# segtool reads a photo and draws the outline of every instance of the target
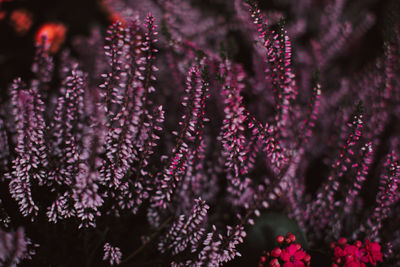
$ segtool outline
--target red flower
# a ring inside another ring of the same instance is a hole
[[[364,247],[361,241],[356,241],[353,245],[347,244],[347,240],[343,238],[337,244],[333,243],[331,247],[334,249],[334,256],[333,261],[335,262],[333,266],[352,267],[365,267],[369,263],[375,266],[377,261],[382,261],[383,256],[381,252],[381,248],[379,244],[375,242],[371,242],[367,239]]]
[[[367,238],[365,242],[366,257],[368,258],[369,262],[375,266],[377,261],[383,261],[383,255],[381,251],[381,247],[380,247],[379,243],[375,242],[370,242]]]
[[[335,258],[340,258],[345,256],[346,255],[345,251],[341,248],[339,247],[335,247],[334,250],[334,254]]]
[[[363,263],[368,263],[368,259],[365,256],[365,249],[361,249],[358,247],[354,245],[350,245],[346,244],[344,248],[345,264],[344,266],[349,267],[362,267],[366,265]]]
[[[304,262],[302,261],[306,256],[307,254],[302,250],[300,245],[298,244],[290,244],[287,248],[282,250],[280,257],[284,262],[283,267],[301,267],[305,266]]]
[[[277,247],[273,249],[271,253],[271,256],[274,257],[278,258],[281,254],[282,250],[278,247]]]
[[[57,23],[52,23],[48,22],[50,23],[43,24],[38,30],[35,38],[36,42],[40,44],[44,41],[44,45],[47,50],[51,53],[56,53],[59,49],[65,39],[67,29],[63,24]]]
[[[351,262],[347,263],[343,266],[346,267],[363,267],[367,266],[363,263],[357,262],[352,261],[354,262]]]
[[[300,244],[294,242],[296,239],[295,234],[287,233],[285,238],[283,235],[278,236],[276,240],[279,245],[270,252],[266,252],[264,257],[262,256],[259,263],[259,267],[301,267],[310,266],[311,255],[309,255],[302,249]],[[268,260],[268,265],[265,264]]]
[[[10,22],[17,34],[22,35],[26,33],[31,27],[33,23],[33,16],[29,11],[22,9],[17,9],[12,12],[10,16]]]

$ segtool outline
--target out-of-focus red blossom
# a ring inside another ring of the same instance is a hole
[[[51,53],[56,53],[65,40],[67,28],[62,24],[60,23],[47,23],[43,25],[38,29],[38,30],[35,37],[35,40],[37,44],[42,44],[43,40],[45,42],[44,45],[45,49],[49,51]]]
[[[371,242],[367,239],[364,247],[361,241],[357,241],[352,245],[347,243],[347,241],[345,238],[341,238],[336,244],[332,242],[331,247],[334,251],[334,255],[333,260],[332,267],[366,267],[368,263],[375,266],[377,261],[383,261],[383,256],[380,245],[376,242]]]
[[[7,12],[1,9],[2,7],[2,3],[8,2],[12,2],[14,0],[0,0],[0,21],[6,18],[7,14]]]
[[[288,233],[285,237],[281,235],[276,238],[278,246],[274,248],[271,252],[267,252],[260,258],[259,267],[299,267],[310,266],[310,262],[311,258],[301,247],[300,243],[295,243],[296,238],[294,234]]]
[[[26,33],[31,27],[33,23],[33,15],[28,11],[24,9],[17,9],[12,12],[10,16],[10,22],[12,26],[17,34],[22,35]]]
[[[5,11],[1,11],[0,9],[0,21],[4,19],[5,18],[7,13]]]
[[[106,14],[110,23],[113,24],[117,22],[120,22],[122,26],[124,26],[126,25],[126,21],[121,14],[113,9],[111,3],[110,5],[110,0],[100,0],[98,1],[101,8]]]

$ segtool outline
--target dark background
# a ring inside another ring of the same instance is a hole
[[[63,48],[71,46],[71,40],[78,35],[88,35],[90,28],[94,25],[101,25],[105,27],[110,23],[105,10],[100,7],[100,0],[0,0],[0,12],[6,15],[0,21],[0,87],[2,91],[1,98],[1,102],[4,102],[4,91],[15,77],[22,76],[25,80],[29,80],[30,68],[34,53],[34,37],[36,32],[40,26],[47,22],[56,22],[63,23],[67,28],[66,41]],[[376,23],[364,36],[360,42],[354,44],[351,50],[352,61],[349,64],[347,55],[342,56],[340,63],[345,67],[358,68],[381,54],[386,24],[390,22],[389,10],[395,1],[389,0],[381,0],[379,1],[365,1],[368,10],[374,14],[376,18]],[[33,16],[33,24],[29,31],[24,35],[20,35],[16,33],[10,22],[10,14],[16,9],[23,9],[29,11]],[[278,10],[282,11],[287,15],[287,19],[290,20],[291,14],[285,1],[264,1],[260,0],[260,7],[265,10]],[[220,13],[224,13],[224,10],[229,10],[226,6],[227,1],[211,1],[213,0],[200,1],[194,0],[194,2],[209,10]],[[309,29],[307,33],[300,37],[299,41],[304,42],[308,42],[313,33],[312,29]],[[246,53],[244,52],[237,59],[246,65]],[[319,0],[313,2],[317,5],[323,5],[328,1]],[[239,36],[236,41],[241,42]]]

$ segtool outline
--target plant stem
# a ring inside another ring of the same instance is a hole
[[[171,216],[165,220],[151,236],[138,248],[134,251],[125,259],[121,262],[121,264],[125,263],[132,259],[137,255],[152,241],[156,238],[160,231],[168,225],[173,218],[173,216]]]

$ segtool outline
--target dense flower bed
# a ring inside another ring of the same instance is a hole
[[[49,23],[38,29],[35,40],[37,47],[31,75],[14,79],[0,107],[0,261],[4,266],[105,266],[109,265],[144,266],[240,266],[240,259],[256,265],[263,250],[269,250],[261,259],[260,266],[359,266],[371,265],[396,266],[400,265],[400,217],[399,118],[400,76],[398,63],[400,48],[399,19],[393,11],[391,23],[385,24],[384,47],[367,60],[352,63],[352,53],[365,43],[365,34],[378,22],[366,3],[354,6],[350,1],[285,1],[286,5],[279,10],[253,0],[217,1],[213,3],[173,0],[157,1],[100,1],[111,23],[107,30],[93,26],[90,37],[74,37],[68,47],[61,48],[68,28],[61,23]],[[262,242],[253,252],[247,248]],[[355,16],[364,6],[363,17]],[[297,235],[287,233],[295,229]]]

